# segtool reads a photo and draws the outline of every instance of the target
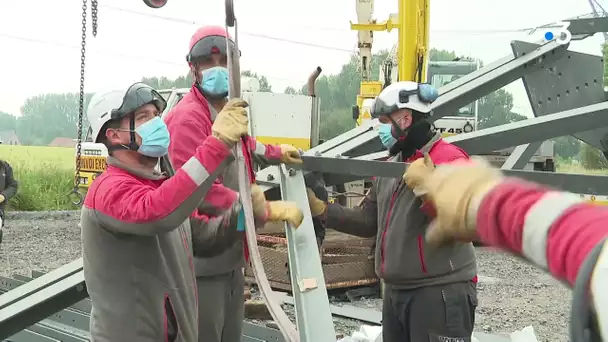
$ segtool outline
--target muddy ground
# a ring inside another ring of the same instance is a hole
[[[534,327],[539,341],[556,342],[567,341],[570,293],[564,286],[531,266],[513,257],[486,248],[478,248],[478,261],[481,280],[479,287],[479,305],[476,317],[476,331],[508,336],[510,332],[530,325]],[[79,216],[74,213],[41,213],[7,217],[3,241],[0,247],[0,274],[7,277],[15,273],[27,275],[33,270],[47,271],[60,266],[75,259],[80,256],[80,231],[77,225]],[[348,334],[358,329],[359,322],[335,317],[336,329],[339,333]],[[368,298],[350,304],[359,306],[380,309],[381,303],[380,299]],[[288,313],[293,315],[293,308],[286,306]]]

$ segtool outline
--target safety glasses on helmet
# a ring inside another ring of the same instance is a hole
[[[160,113],[166,108],[166,102],[156,90],[149,86],[143,83],[134,83],[127,91],[124,96],[120,107],[111,111],[111,119],[121,119],[137,110],[138,108],[147,104],[154,104]]]
[[[218,53],[225,56],[227,55],[227,46],[227,42],[225,37],[216,35],[217,36],[208,36],[199,40],[192,48],[189,54],[186,56],[187,62],[194,63],[202,61],[209,58],[214,53]],[[228,44],[230,44],[233,51],[235,50],[235,43],[229,39]],[[239,56],[241,54],[239,50]]]
[[[378,118],[381,116],[387,116],[400,109],[407,108],[412,109],[413,106],[409,105],[412,95],[417,95],[418,101],[427,104],[434,102],[439,96],[437,89],[430,84],[420,83],[415,90],[399,90],[397,98],[392,97],[393,102],[387,103],[382,96],[378,96],[374,102],[371,111],[371,116],[374,118]]]

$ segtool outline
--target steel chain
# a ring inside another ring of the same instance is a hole
[[[83,120],[84,112],[84,99],[85,95],[84,91],[85,69],[86,44],[87,30],[87,18],[88,0],[82,0],[82,14],[81,29],[82,33],[81,38],[81,59],[80,78],[79,101],[78,125],[76,154],[76,169],[73,190],[71,194],[75,196],[77,200],[72,200],[73,205],[78,205],[82,204],[82,196],[79,191],[82,147]],[[97,11],[96,13],[97,1],[93,0],[92,8],[95,8],[92,15],[94,24],[94,31],[96,34]]]
[[[92,33],[95,38],[97,34],[98,20],[98,0],[91,0],[91,8],[92,28]]]

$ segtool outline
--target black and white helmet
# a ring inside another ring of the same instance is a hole
[[[436,88],[429,84],[406,81],[394,83],[383,89],[374,101],[370,114],[374,118],[378,118],[381,116],[387,116],[400,109],[408,109],[425,114],[431,113],[431,105],[439,96]]]

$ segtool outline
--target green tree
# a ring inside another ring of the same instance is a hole
[[[246,77],[250,77],[254,78],[258,80],[260,84],[260,88],[259,91],[262,92],[272,92],[272,88],[266,76],[262,76],[250,70],[246,70],[241,72],[241,75]]]
[[[50,93],[35,96],[28,98],[21,107],[21,112],[22,116],[18,118],[16,126],[16,133],[22,144],[29,145],[48,145],[55,137],[61,137],[76,138],[79,113],[79,94],[75,93]],[[86,130],[88,126],[88,122],[85,115],[83,115],[83,135],[86,134]],[[85,94],[84,105],[85,111],[92,94]]]
[[[164,89],[179,88],[190,88],[193,83],[192,78],[190,74],[186,76],[180,76],[175,79],[170,79],[166,77],[145,77],[140,81],[158,90]]]
[[[290,94],[294,95],[298,94],[298,91],[294,88],[290,86],[289,86],[285,88],[284,93],[286,94]]]
[[[555,144],[554,147],[555,153],[560,157],[566,159],[571,159],[578,158],[580,154],[581,148],[581,142],[577,139],[572,136],[566,136],[552,139]]]
[[[17,121],[17,117],[14,116],[10,114],[0,111],[0,131],[13,131],[16,129]]]

